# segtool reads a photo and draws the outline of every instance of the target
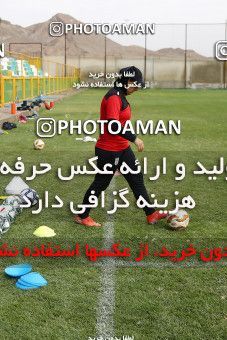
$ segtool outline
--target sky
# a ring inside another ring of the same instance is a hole
[[[21,1],[9,0],[3,2],[2,0],[0,15],[1,19],[8,20],[12,23],[20,25],[24,27],[36,23],[45,21],[49,19],[57,13],[61,13],[68,14],[83,22],[92,23],[156,23],[225,23],[227,20],[227,0],[156,0],[141,0],[137,1],[131,0],[116,0],[112,1],[102,0],[39,0],[36,2],[29,0],[19,0]],[[188,49],[194,49],[203,54],[208,55],[212,54],[214,42],[225,38],[225,29],[224,25],[209,25],[197,26],[196,25],[188,27]],[[147,47],[154,50],[165,47],[184,47],[184,31],[185,27],[180,25],[162,26],[157,25],[156,34],[148,38]],[[124,45],[137,44],[144,46],[144,36],[114,36],[108,37]]]

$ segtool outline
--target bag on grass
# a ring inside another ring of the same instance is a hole
[[[17,125],[15,123],[5,122],[4,122],[2,126],[2,129],[5,130],[10,130],[14,128],[17,128]]]

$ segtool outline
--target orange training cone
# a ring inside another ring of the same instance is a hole
[[[11,103],[11,114],[16,114],[17,109],[16,108],[16,104],[15,103]]]

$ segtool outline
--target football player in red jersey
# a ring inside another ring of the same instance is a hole
[[[130,146],[130,142],[135,144],[139,152],[144,150],[144,142],[134,134],[129,131],[123,133],[123,128],[126,122],[131,119],[131,109],[126,97],[144,86],[142,74],[140,70],[134,66],[130,66],[120,70],[120,76],[114,84],[114,87],[108,91],[102,100],[100,112],[100,119],[109,121],[105,124],[104,133],[100,135],[95,147],[95,155],[98,156],[97,162],[97,166],[100,170],[104,169],[105,164],[110,163],[112,166],[113,174],[96,174],[94,180],[85,194],[83,201],[84,205],[89,204],[89,197],[92,191],[97,198],[107,188],[110,183],[115,171],[119,169],[123,161],[133,170],[136,171],[138,165],[134,154]],[[147,191],[145,187],[142,172],[135,174],[128,173],[123,175],[131,188],[136,199],[142,196],[148,202],[150,201]],[[81,214],[75,216],[75,222],[85,226],[98,227],[102,225],[96,222],[89,216],[90,208],[86,207],[85,211]],[[147,223],[152,224],[156,223],[160,219],[165,218],[167,214],[156,211],[152,208],[144,207],[144,211],[146,215]],[[108,129],[108,125],[111,121],[111,130],[117,132],[118,130],[118,124],[116,121],[120,122],[122,129],[118,134],[111,134]]]

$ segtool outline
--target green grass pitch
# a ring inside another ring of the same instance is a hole
[[[173,249],[179,249],[191,243],[198,247],[226,245],[227,235],[227,189],[226,172],[215,181],[208,181],[207,176],[193,176],[192,172],[198,159],[209,168],[217,164],[219,157],[224,156],[227,163],[227,107],[226,90],[144,90],[129,97],[134,120],[181,120],[182,131],[180,136],[148,135],[140,137],[144,140],[145,148],[144,153],[137,153],[136,148],[132,146],[138,158],[148,157],[150,176],[154,175],[155,166],[160,163],[162,157],[166,157],[168,173],[155,182],[151,182],[146,175],[145,180],[148,191],[155,193],[160,200],[167,198],[171,199],[175,190],[179,191],[181,195],[192,195],[196,202],[196,208],[190,212],[191,222],[184,232],[174,232],[168,229],[164,220],[152,227],[146,224],[143,212],[135,206],[133,195],[129,194],[130,205],[127,210],[121,209],[110,219],[114,229],[114,240],[124,246],[129,245],[137,254],[139,242],[147,242],[155,247],[166,245]],[[227,339],[227,267],[224,259],[217,263],[203,263],[197,259],[174,264],[167,259],[157,259],[150,257],[144,260],[143,265],[127,266],[127,259],[115,266],[113,277],[114,283],[112,327],[115,336],[131,335],[137,340],[169,339],[182,340],[191,339],[196,340]],[[82,340],[97,336],[97,318],[102,290],[103,267],[92,263],[85,258],[25,258],[21,256],[16,258],[0,258],[1,318],[1,339],[47,339]],[[80,204],[86,189],[94,177],[82,175],[65,182],[59,181],[56,175],[56,169],[61,166],[66,174],[71,164],[85,164],[86,160],[94,155],[94,143],[83,143],[75,140],[76,135],[71,136],[66,133],[56,137],[45,140],[45,148],[41,151],[33,150],[33,142],[36,138],[34,130],[34,120],[29,122],[0,137],[1,152],[0,161],[4,161],[13,166],[17,157],[21,156],[26,168],[24,177],[31,175],[31,166],[44,162],[52,164],[52,171],[27,183],[42,196],[45,190],[49,191],[51,200],[57,194],[64,200],[65,206],[61,209],[44,209],[40,215],[33,215],[29,209],[24,210],[17,218],[8,232],[2,237],[1,242],[20,247],[50,241],[37,239],[32,234],[37,226],[46,225],[54,229],[57,235],[51,242],[62,245],[87,244],[102,247],[105,236],[105,227],[88,229],[74,224],[68,205],[70,200]],[[39,116],[60,119],[99,119],[99,105],[105,90],[86,90],[66,98],[57,104],[52,112],[41,110]],[[48,286],[38,290],[22,291],[15,288],[15,280],[4,277],[5,266],[19,262],[28,262],[48,280]],[[186,178],[179,182],[174,181],[174,168],[180,161],[186,165]],[[92,212],[93,217],[104,224],[109,218],[105,209],[99,208]],[[4,195],[4,189],[13,176],[0,176],[0,195]],[[115,189],[128,187],[123,177],[119,176],[115,180]]]

